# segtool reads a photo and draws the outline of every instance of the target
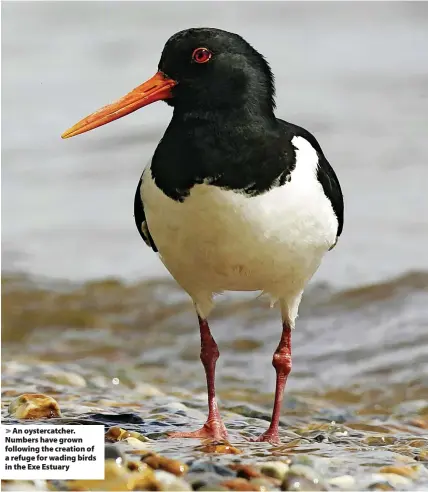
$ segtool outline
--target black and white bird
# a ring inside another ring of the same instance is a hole
[[[215,399],[215,367],[220,353],[207,322],[215,294],[227,291],[262,291],[280,306],[283,324],[280,342],[273,356],[273,364],[277,375],[275,400],[270,427],[257,440],[275,443],[279,441],[279,419],[285,384],[291,369],[291,336],[304,288],[318,268],[325,253],[334,247],[342,231],[344,208],[340,183],[316,139],[305,129],[277,118],[275,112],[273,75],[264,57],[239,35],[212,28],[192,28],[177,33],[168,40],[163,50],[156,75],[119,100],[86,117],[61,136],[68,138],[106,124],[155,101],[164,100],[174,109],[172,119],[151,160],[142,175],[135,194],[134,213],[137,228],[145,242],[156,252],[171,274],[192,299],[198,316],[201,338],[201,359],[207,378],[209,412],[207,421],[199,431],[172,433],[172,437],[210,437],[222,440],[228,436]]]

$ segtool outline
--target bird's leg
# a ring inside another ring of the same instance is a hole
[[[256,441],[269,442],[275,444],[280,443],[278,430],[279,428],[279,420],[284,391],[287,379],[292,367],[291,346],[291,329],[290,324],[286,321],[284,321],[281,339],[277,348],[274,354],[272,363],[276,371],[276,387],[274,405],[271,422],[269,427]]]
[[[206,438],[212,438],[216,440],[227,439],[227,431],[220,416],[215,395],[215,370],[216,362],[219,357],[219,352],[218,347],[210,331],[207,320],[198,316],[201,340],[201,349],[200,358],[204,367],[207,381],[208,397],[208,405],[209,411],[207,421],[201,429],[191,432],[178,432],[170,433],[168,437]]]

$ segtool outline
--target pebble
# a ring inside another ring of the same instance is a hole
[[[210,443],[195,447],[195,450],[207,453],[222,454],[241,454],[242,451],[235,447],[229,444],[221,443]]]
[[[146,397],[161,396],[165,396],[165,393],[161,391],[161,390],[150,384],[146,383],[140,383],[140,382],[135,385],[133,391],[138,393]]]
[[[260,492],[273,490],[273,489],[276,484],[273,484],[270,480],[263,478],[254,478],[249,481],[251,485],[257,487],[257,490],[262,491]],[[276,485],[279,489],[280,483]]]
[[[333,478],[328,481],[329,484],[339,487],[341,490],[346,489],[354,489],[354,488],[356,481],[354,477],[350,475],[341,475],[343,476],[335,477]]]
[[[105,438],[107,441],[114,442],[120,441],[128,437],[130,437],[130,433],[127,431],[117,426],[114,426],[109,428],[105,435]]]
[[[410,425],[418,427],[424,429],[428,429],[428,417],[424,418],[421,418],[413,419],[408,422]]]
[[[228,488],[218,484],[212,484],[214,485],[208,484],[194,490],[211,492],[217,492],[230,490]]]
[[[189,473],[212,473],[218,476],[227,477],[235,477],[237,472],[232,471],[230,468],[214,463],[210,461],[206,461],[196,460],[190,465],[189,469]]]
[[[237,475],[237,477],[246,479],[257,478],[261,477],[261,473],[258,471],[253,467],[249,465],[239,464],[232,464],[228,466],[232,470],[236,471]]]
[[[132,448],[142,450],[148,449],[149,445],[147,443],[140,440],[134,437],[129,437],[125,439],[124,438],[124,442],[127,442]]]
[[[314,467],[315,463],[315,460],[313,456],[306,455],[302,454],[303,455],[298,455],[293,457],[293,464],[299,464],[306,465],[312,467]]]
[[[188,472],[189,467],[185,464],[180,461],[165,457],[154,453],[151,453],[142,457],[141,461],[147,464],[153,469],[158,470],[158,469],[163,470],[172,474],[175,476],[181,476]]]
[[[390,483],[393,487],[402,486],[409,486],[413,483],[410,479],[394,473],[374,473],[376,474],[372,474],[372,479],[375,481],[386,481]]]
[[[416,474],[417,470],[416,468],[403,466],[383,466],[379,471],[379,473],[391,473],[411,478],[412,477]]]
[[[379,482],[377,483],[372,484],[367,488],[370,490],[390,491],[394,491],[396,489],[386,482]]]
[[[147,449],[147,445],[143,444],[151,440],[137,432],[132,431],[128,431],[117,426],[114,426],[109,428],[105,435],[105,439],[109,442],[115,442],[124,441],[129,443],[133,448],[142,449]]]
[[[78,374],[71,372],[58,372],[60,371],[52,373],[47,373],[46,375],[47,379],[53,382],[63,385],[75,387],[86,387],[87,384],[84,378]]]
[[[327,490],[319,483],[315,483],[311,480],[303,476],[297,475],[293,473],[289,473],[284,480],[281,485],[281,490],[288,491],[322,491]]]
[[[236,478],[232,479],[226,480],[220,483],[220,485],[222,485],[228,489],[230,490],[241,491],[261,491],[260,487],[257,486],[253,484],[252,486],[248,480],[241,478]]]
[[[125,463],[126,460],[124,455],[120,449],[116,446],[108,444],[105,447],[105,460],[115,460],[118,465],[120,462],[120,464]],[[118,462],[119,459],[119,463]]]
[[[10,416],[20,419],[29,419],[52,418],[62,417],[59,406],[55,399],[47,395],[34,393],[25,393],[13,400],[10,404],[8,409]]]
[[[173,474],[163,470],[156,470],[155,473],[156,480],[161,484],[161,490],[166,491],[192,491],[192,488],[187,482],[180,478],[178,478]]]
[[[428,449],[428,440],[424,439],[417,439],[409,442],[408,445],[411,447],[420,448],[424,448]]]
[[[263,463],[261,467],[261,473],[270,477],[278,479],[282,481],[289,470],[289,465],[281,461],[269,461]]]
[[[388,445],[393,444],[396,442],[396,438],[391,436],[368,436],[362,441],[366,444],[370,446],[384,446]]]
[[[223,479],[214,473],[189,473],[186,475],[186,479],[191,485],[194,490],[199,490],[207,486],[212,486],[216,485],[220,487],[219,482]]]
[[[316,484],[320,483],[321,479],[319,475],[313,468],[306,465],[300,464],[292,464],[289,469],[289,473],[291,473],[295,475],[304,477],[309,480]]]
[[[68,481],[69,490],[111,491],[132,490],[160,490],[161,487],[156,478],[152,469],[147,466],[137,472],[130,472],[127,467],[123,466],[115,460],[109,459],[105,461],[105,476],[104,480],[72,480]]]
[[[416,458],[417,459],[420,461],[428,461],[428,450],[421,450],[419,454]]]

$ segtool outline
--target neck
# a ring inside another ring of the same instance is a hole
[[[248,104],[235,107],[217,107],[201,106],[193,108],[177,106],[174,107],[173,117],[170,125],[186,123],[199,125],[206,123],[215,126],[219,126],[219,129],[225,128],[226,129],[243,127],[245,128],[257,126],[259,132],[263,128],[269,129],[276,125],[276,119],[272,108],[265,105],[249,103]]]
[[[195,184],[207,183],[229,189],[246,190],[253,194],[252,185],[260,180],[260,172],[266,178],[267,186],[280,174],[277,156],[280,151],[278,144],[280,133],[277,121],[272,114],[268,115],[260,113],[255,116],[249,114],[246,108],[225,112],[220,111],[194,110],[180,111],[180,108],[175,108],[173,117],[153,157],[151,165],[152,175],[158,187],[169,197],[182,202]]]

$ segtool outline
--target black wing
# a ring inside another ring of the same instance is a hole
[[[329,199],[338,221],[337,239],[341,234],[343,229],[344,217],[344,204],[343,197],[339,181],[333,169],[327,160],[316,138],[307,130],[291,123],[279,120],[283,125],[286,132],[290,134],[290,137],[294,136],[300,136],[306,139],[313,147],[317,151],[319,162],[317,173],[317,179],[321,184],[325,194]]]
[[[153,249],[153,251],[158,252],[158,250],[149,231],[147,224],[144,210],[144,206],[141,198],[140,189],[142,181],[141,177],[136,190],[134,201],[134,217],[135,221],[138,231],[143,239],[147,245]]]

